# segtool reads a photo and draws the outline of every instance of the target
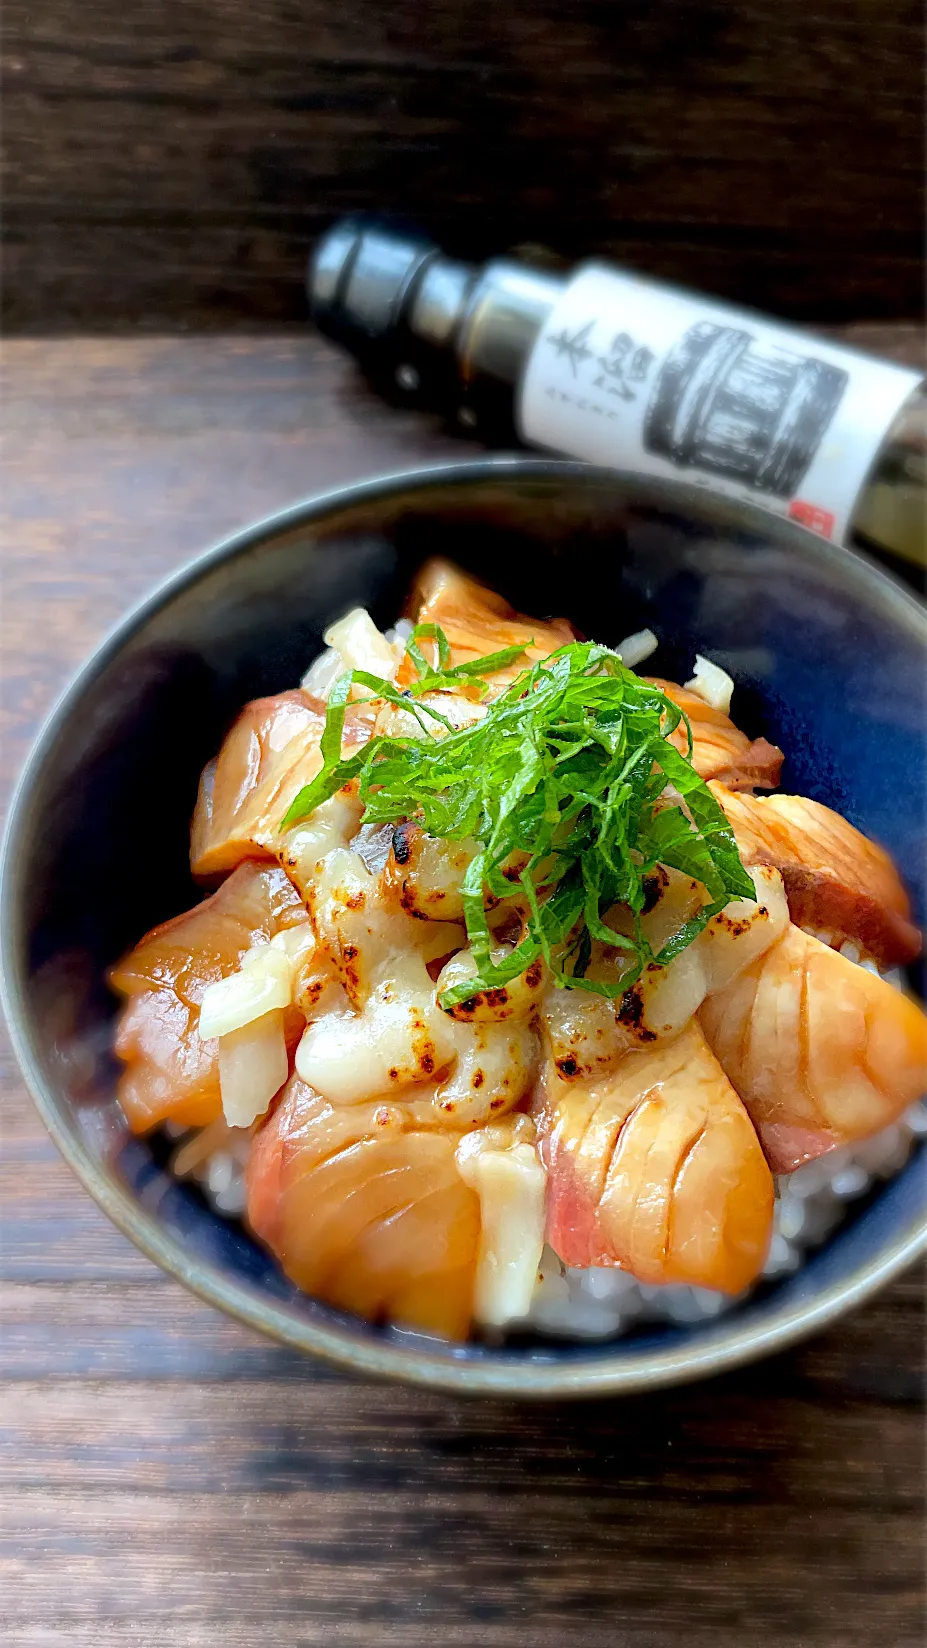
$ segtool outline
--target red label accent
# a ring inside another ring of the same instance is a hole
[[[827,538],[832,536],[836,518],[832,513],[810,503],[800,500],[794,500],[789,507],[789,517],[814,532]]]

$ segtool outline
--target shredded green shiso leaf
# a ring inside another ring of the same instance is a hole
[[[322,769],[294,800],[281,825],[290,828],[356,777],[367,823],[414,821],[435,837],[479,843],[462,885],[466,928],[478,973],[440,996],[443,1008],[510,981],[542,955],[558,983],[616,999],[632,986],[649,963],[666,964],[682,951],[731,898],[756,898],[724,813],[690,762],[667,739],[683,721],[691,754],[691,729],[681,709],[662,692],[626,668],[616,652],[592,642],[572,642],[524,670],[490,705],[482,718],[458,731],[435,707],[419,702],[423,694],[450,688],[484,698],[489,689],[484,675],[514,663],[525,649],[516,646],[452,668],[447,640],[437,625],[420,625],[406,645],[419,679],[403,691],[362,669],[344,673],[331,688],[321,745]],[[654,954],[639,919],[647,898],[647,879],[661,865],[681,871],[705,887],[707,902]],[[414,716],[424,737],[377,735],[345,759],[341,752],[346,705],[355,684]],[[514,951],[495,963],[485,905],[487,895],[510,899],[520,885],[528,909],[524,934]],[[620,953],[617,977],[605,980],[586,977],[594,939]],[[629,907],[633,937],[605,925],[604,916],[617,903]],[[429,663],[418,643],[432,640],[436,659]]]

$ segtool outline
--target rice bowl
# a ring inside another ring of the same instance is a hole
[[[191,832],[191,870],[200,878],[228,877],[211,899],[149,933],[108,975],[125,1002],[116,1038],[122,1107],[134,1132],[164,1125],[182,1136],[171,1170],[201,1183],[217,1212],[243,1219],[300,1288],[401,1330],[454,1338],[531,1332],[575,1338],[617,1336],[640,1322],[700,1322],[736,1305],[764,1278],[790,1273],[837,1224],[847,1202],[903,1165],[926,1114],[927,1020],[902,994],[898,966],[921,949],[906,894],[888,857],[832,810],[776,791],[783,753],[730,720],[733,679],[701,653],[685,686],[634,674],[660,645],[650,629],[605,648],[577,639],[566,622],[529,619],[449,564],[435,560],[419,572],[408,617],[384,632],[358,607],[330,626],[298,689],[246,705],[202,775]],[[743,985],[748,997],[749,1054],[728,1031]],[[839,1048],[845,1034],[859,1044],[849,1064]]]
[[[247,534],[178,577],[126,623],[76,683],[40,742],[14,811],[5,864],[6,984],[17,1050],[47,1120],[67,1157],[110,1214],[158,1262],[217,1303],[281,1338],[353,1366],[456,1388],[539,1392],[620,1389],[685,1377],[755,1355],[825,1320],[906,1261],[921,1238],[918,1174],[911,1168],[852,1224],[852,1238],[827,1243],[826,1262],[804,1267],[798,1292],[787,1275],[746,1308],[677,1335],[633,1334],[579,1356],[537,1350],[457,1352],[451,1360],[422,1345],[405,1351],[394,1332],[372,1334],[281,1291],[259,1256],[201,1211],[199,1194],[171,1187],[145,1147],[121,1147],[102,1030],[111,1008],[80,985],[94,970],[55,972],[58,1025],[66,1000],[85,1051],[62,1062],[41,1024],[52,1006],[42,983],[53,955],[96,955],[101,968],[149,921],[171,913],[184,897],[176,858],[122,911],[100,896],[97,843],[105,839],[111,874],[126,857],[116,822],[131,793],[128,777],[141,758],[145,781],[171,771],[179,797],[242,699],[300,673],[290,662],[313,655],[297,627],[326,600],[326,623],[369,588],[370,545],[400,517],[412,531],[416,522],[491,522],[517,563],[520,533],[531,534],[534,574],[543,573],[554,514],[560,539],[580,545],[593,508],[612,544],[624,534],[626,589],[640,588],[636,566],[660,569],[653,595],[631,607],[626,626],[688,634],[691,649],[679,668],[690,670],[693,650],[730,659],[731,631],[714,594],[716,564],[754,670],[765,668],[748,590],[767,528],[738,509],[737,583],[697,545],[719,539],[717,522],[676,531],[674,509],[698,524],[718,508],[675,488],[652,488],[571,466],[520,460],[471,466],[354,489]],[[857,652],[877,701],[892,680],[892,703],[902,703],[922,620],[879,576],[785,528],[776,549],[792,566],[788,625],[777,616],[777,583],[767,583],[765,627],[781,655],[837,672],[852,699],[855,664],[818,625],[814,601],[794,605],[796,586],[826,589],[832,613],[853,612]],[[187,649],[224,625],[223,653],[205,650],[209,669],[243,655],[238,613],[246,590],[252,657],[264,657],[263,673],[221,677],[220,715],[203,699],[216,731],[205,745],[166,739],[166,717],[185,677],[180,656],[164,670],[164,637],[181,636]],[[673,614],[667,580],[683,562],[704,583],[703,609],[713,630]],[[909,875],[919,874],[898,827],[917,817],[916,803],[901,783],[894,810],[876,826],[900,850]],[[79,902],[94,909],[95,927],[76,929],[55,880],[65,845]],[[892,749],[892,722],[882,722],[876,743],[864,705],[852,753],[878,764]],[[862,822],[876,818],[849,766],[841,771]],[[63,809],[58,786],[78,768],[86,777]],[[800,709],[805,689],[799,668],[786,706],[790,718]],[[106,765],[100,763],[119,726],[136,728]],[[287,610],[274,613],[269,592],[286,582]],[[34,854],[36,808],[43,820],[41,861]],[[331,533],[340,546],[337,559],[318,553]],[[819,730],[833,750],[825,699]],[[331,596],[335,566],[346,594]],[[40,962],[46,972],[27,988],[26,979]],[[30,929],[33,963],[19,946]],[[96,704],[113,705],[101,720]]]

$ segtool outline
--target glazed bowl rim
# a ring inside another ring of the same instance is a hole
[[[591,1358],[565,1362],[533,1361],[510,1350],[495,1360],[454,1360],[453,1354],[372,1338],[365,1324],[304,1320],[185,1250],[92,1153],[67,1104],[41,1069],[32,1037],[21,943],[18,863],[33,795],[60,730],[87,688],[149,619],[218,563],[247,553],[265,540],[355,506],[385,501],[406,491],[434,491],[492,480],[600,480],[679,512],[708,507],[735,525],[800,547],[820,562],[836,564],[888,604],[897,620],[927,643],[927,613],[917,599],[882,569],[788,521],[774,520],[753,505],[708,497],[702,489],[567,461],[503,454],[391,472],[315,494],[231,534],[175,570],[131,608],[104,637],[58,697],[39,730],[12,797],[0,858],[0,992],[14,1052],[39,1113],[56,1147],[99,1207],[143,1254],[202,1299],[271,1339],[361,1375],[390,1378],[451,1393],[544,1399],[629,1393],[672,1385],[726,1371],[789,1346],[862,1302],[927,1250],[927,1216],[919,1216],[848,1277],[822,1286],[811,1301],[798,1301],[771,1324],[742,1322],[733,1312],[725,1336],[703,1345],[696,1339],[661,1351],[643,1346],[640,1355],[609,1361],[606,1341],[597,1341]]]

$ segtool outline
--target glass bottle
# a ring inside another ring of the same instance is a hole
[[[402,398],[442,405],[491,441],[510,439],[633,472],[675,476],[729,496],[743,497],[837,542],[861,541],[921,564],[927,563],[927,399],[920,374],[738,308],[596,262],[565,276],[502,258],[478,267],[446,257],[429,241],[372,221],[347,218],[323,236],[311,260],[307,282],[312,316],[321,330],[357,354],[371,375]]]

